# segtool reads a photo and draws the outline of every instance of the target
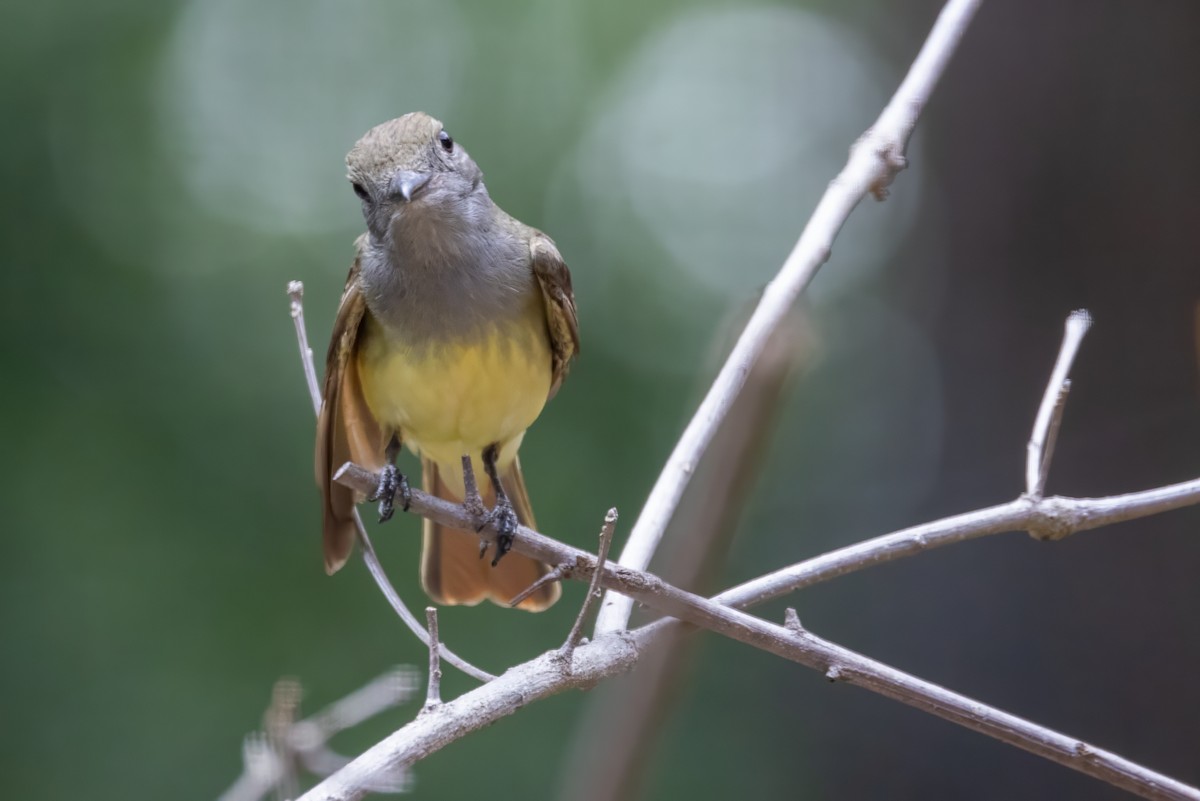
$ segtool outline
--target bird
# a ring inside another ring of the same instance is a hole
[[[395,463],[403,445],[421,457],[423,490],[440,498],[467,506],[483,525],[493,523],[499,533],[494,558],[489,564],[477,536],[424,519],[420,579],[425,592],[437,603],[475,605],[485,598],[503,606],[550,571],[547,565],[518,553],[507,556],[518,523],[536,528],[517,452],[526,431],[561,386],[581,345],[571,274],[553,240],[507,214],[489,197],[480,168],[437,118],[415,111],[369,129],[347,154],[348,180],[360,202],[367,230],[356,239],[354,257],[336,315],[328,351],[315,451],[315,473],[324,508],[323,535],[325,569],[331,575],[347,562],[356,536],[355,505],[363,500],[379,500],[380,521],[390,518],[397,499],[407,511],[410,489]],[[331,480],[334,473],[348,460],[380,473],[379,490],[367,499]],[[520,602],[518,608],[541,612],[562,594],[557,582],[548,582]],[[468,497],[463,468],[468,459],[474,475],[484,474],[479,497]]]

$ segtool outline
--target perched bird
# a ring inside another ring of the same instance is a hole
[[[346,157],[349,181],[361,202],[367,230],[360,237],[332,332],[316,441],[315,470],[324,505],[324,558],[330,575],[344,564],[353,548],[355,492],[331,481],[332,474],[347,460],[380,472],[380,520],[390,518],[395,495],[407,506],[409,487],[394,462],[403,442],[421,457],[423,489],[433,495],[477,509],[480,527],[493,521],[501,533],[493,562],[481,559],[478,537],[425,520],[420,574],[423,588],[439,604],[474,604],[485,598],[504,605],[548,571],[546,565],[516,553],[505,558],[517,521],[535,527],[517,453],[525,432],[559,388],[580,345],[570,273],[551,238],[504,213],[489,197],[479,167],[436,119],[417,111],[374,127],[361,138]],[[556,602],[561,590],[552,582],[521,602],[520,608],[538,612]],[[483,498],[466,498],[463,459],[470,458]]]

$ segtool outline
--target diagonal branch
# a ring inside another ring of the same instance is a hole
[[[652,490],[620,556],[619,564],[637,569],[647,568],[697,463],[743,385],[750,368],[759,357],[767,341],[821,265],[829,259],[834,239],[855,207],[869,192],[881,199],[895,174],[905,166],[905,149],[917,120],[981,0],[948,0],[900,87],[875,123],[854,145],[847,165],[830,184],[781,270],[765,289],[760,302],[721,371],[675,447]],[[602,604],[595,629],[597,635],[626,628],[633,606],[626,597],[607,595]]]

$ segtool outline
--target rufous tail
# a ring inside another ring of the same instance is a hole
[[[507,554],[496,567],[491,567],[491,558],[480,558],[479,539],[476,534],[447,527],[426,519],[424,523],[420,581],[425,591],[435,602],[445,605],[474,605],[485,599],[504,606],[551,569],[543,563],[514,552]],[[514,459],[510,467],[500,473],[500,479],[520,522],[531,529],[536,527],[518,459]],[[423,476],[422,488],[428,493],[457,504],[463,502],[439,475],[444,468],[427,458],[422,458]],[[555,603],[561,595],[561,588],[556,581],[540,588],[516,607],[533,612],[545,610]],[[491,509],[495,502],[495,491],[485,476],[481,476],[480,490],[486,508]]]

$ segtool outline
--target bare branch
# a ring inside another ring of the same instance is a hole
[[[422,713],[441,705],[440,684],[442,676],[438,648],[438,620],[436,607],[430,606],[426,608],[427,624],[430,639],[429,648],[429,669],[426,701]]]
[[[573,654],[581,639],[584,625],[594,599],[599,595],[599,585],[602,569],[595,569],[592,573],[587,592],[579,612],[566,640],[558,652],[558,658],[563,661],[569,673]],[[608,509],[599,536],[597,564],[602,568],[606,563],[618,516],[617,508]]]
[[[843,548],[772,573],[717,596],[718,602],[740,607],[750,602],[741,599],[773,598],[802,587],[939,546],[987,535],[1012,531],[1031,531],[1040,539],[1056,540],[1078,532],[1200,504],[1200,478],[1178,484],[1117,496],[1091,499],[1056,496],[1039,500],[1023,497],[1005,504],[925,524]],[[512,550],[549,564],[573,564],[568,578],[589,578],[596,567],[595,557],[518,524]],[[676,618],[677,605],[657,592],[665,583],[655,575],[609,563],[604,567],[600,585]],[[462,507],[413,488],[410,512],[463,531],[474,523]],[[365,493],[379,483],[375,473],[348,462],[337,471],[333,480]],[[491,523],[478,533],[492,543],[497,533]]]
[[[244,773],[221,797],[219,801],[257,801],[277,787],[287,797],[294,796],[295,770],[297,761],[315,776],[325,777],[344,767],[351,760],[328,749],[327,742],[335,735],[408,700],[414,693],[418,683],[412,668],[402,666],[387,672],[308,719],[295,721],[301,695],[300,684],[293,679],[281,679],[273,688],[271,705],[264,716],[264,732],[256,732],[246,737],[243,747]],[[373,792],[398,792],[408,787],[407,772],[403,769],[380,773],[367,789]]]
[[[565,671],[556,651],[551,651],[506,672],[492,681],[440,706],[403,727],[363,753],[345,768],[319,784],[301,797],[305,801],[337,801],[362,798],[366,793],[365,788],[381,773],[409,766],[455,741],[496,721],[535,701],[571,689],[586,689],[605,678],[630,669],[636,661],[637,653],[630,638],[623,634],[578,647],[571,672]]]
[[[698,462],[768,340],[821,265],[828,260],[834,240],[852,211],[869,192],[882,197],[893,176],[905,166],[905,149],[915,123],[981,0],[949,0],[903,82],[874,125],[853,146],[848,164],[831,183],[780,271],[765,289],[758,306],[720,372],[667,461],[646,502],[618,561],[621,565],[641,570],[647,568]],[[597,635],[626,628],[633,607],[629,599],[609,594],[602,603],[595,630]]]
[[[1062,344],[1043,397],[1027,447],[1026,478],[1026,491],[1029,496],[1039,498],[1043,493],[1057,435],[1070,386],[1068,375],[1083,338],[1092,324],[1092,318],[1086,310],[1076,310],[1069,315],[1066,322]]]
[[[1200,791],[1111,753],[1016,717],[907,674],[819,638],[802,629],[776,625],[677,588],[652,575],[611,564],[602,568],[602,582],[674,617],[815,669],[832,678],[852,683],[1047,758],[1147,798],[1200,800]],[[305,796],[309,800],[361,798],[363,788],[379,771],[409,764],[537,699],[591,683],[629,668],[640,650],[663,633],[657,623],[634,632],[632,642],[621,634],[605,636],[577,649],[572,672],[564,671],[555,651],[508,671],[502,676],[402,728]],[[514,550],[542,560],[564,562],[573,557],[582,566],[592,557],[523,528],[514,541]],[[449,503],[414,495],[413,504],[443,511],[466,514]],[[1180,505],[1183,494],[1167,490],[1150,491],[1161,495],[1158,503]],[[1028,506],[1052,506],[1060,499],[1020,500]],[[1200,500],[1200,481],[1192,482],[1189,502]],[[742,599],[746,605],[765,600],[770,594],[765,588],[760,596]],[[448,713],[443,725],[429,725]],[[1031,520],[1021,519],[1016,526],[1023,529]],[[1100,525],[1085,520],[1080,527]]]
[[[359,514],[355,509],[354,516],[360,549],[365,563],[373,579],[393,609],[409,629],[428,647],[430,642],[428,634],[404,603],[388,579],[378,558]],[[289,310],[295,326],[303,368],[315,413],[319,416],[322,400],[313,361],[313,354],[308,342],[303,309],[303,284],[299,280],[288,283],[288,294],[291,301]],[[490,681],[494,676],[459,657],[442,644],[440,648],[441,657],[466,674],[482,682]]]
[[[568,565],[571,578],[598,575],[601,585],[687,623],[705,628],[903,702],[1149,798],[1200,799],[1200,791],[1117,756],[925,682],[813,635],[791,617],[781,626],[686,592],[636,568],[612,565],[520,526],[512,549],[549,564]],[[853,148],[849,163],[827,191],[778,276],[772,281],[737,345],[667,463],[632,533],[621,562],[641,567],[647,564],[696,464],[762,348],[764,341],[828,255],[832,242],[851,211],[868,192],[881,196],[895,173],[904,166],[904,149],[916,118],[979,2],[975,0],[949,0],[912,69],[875,125]],[[305,796],[310,799],[360,798],[379,779],[535,700],[572,688],[585,688],[634,664],[640,647],[654,641],[670,623],[660,622],[631,633],[624,632],[633,602],[610,595],[601,610],[593,642],[576,647],[572,669],[566,670],[556,651],[545,654],[426,714],[381,742]],[[1025,529],[1047,539],[1200,501],[1199,480],[1118,498],[1082,499],[1024,497],[994,510],[1001,516],[967,521],[941,544],[1003,530]],[[932,528],[919,538],[893,542],[901,553],[860,546],[855,559],[829,566],[829,576],[922,550],[942,532]],[[415,491],[412,510],[439,522],[461,528],[472,523],[464,509]],[[376,486],[375,476],[353,465],[344,465],[334,480],[370,491]],[[784,579],[759,587],[759,595],[741,598],[745,605],[759,602],[788,582]],[[497,534],[490,526],[482,534],[493,541]],[[1045,461],[1046,447],[1040,447],[1039,468]],[[1054,409],[1044,430],[1049,439]]]
[[[866,568],[887,563],[932,549],[990,535],[1018,531],[1031,531],[1038,539],[1057,540],[1075,533],[1200,504],[1200,482],[1199,478],[1176,484],[1144,491],[1096,499],[1055,496],[1038,500],[1023,497],[1007,503],[922,524],[831,551],[754,579],[715,596],[713,601],[736,608],[744,608]],[[646,628],[677,625],[676,621],[659,620]]]

